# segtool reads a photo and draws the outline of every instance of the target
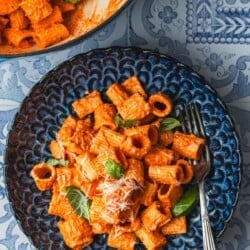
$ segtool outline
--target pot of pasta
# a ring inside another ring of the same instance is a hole
[[[132,0],[48,0],[0,0],[0,56],[4,57],[21,56],[46,52],[64,47],[86,37],[102,27],[124,9]]]

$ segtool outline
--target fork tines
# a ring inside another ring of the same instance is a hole
[[[188,104],[182,107],[182,110],[180,116],[183,132],[193,134],[199,137],[206,139],[206,136],[204,128],[199,109],[198,104],[196,102]],[[208,146],[206,142],[203,152],[201,159],[201,160],[206,161],[209,166],[210,164],[210,154]],[[195,163],[198,161],[193,161],[191,162]]]
[[[185,133],[192,133],[200,137],[206,138],[204,137],[206,137],[203,125],[200,114],[199,110],[198,105],[197,103],[191,103],[183,107],[183,109],[181,114],[182,124],[182,128]]]

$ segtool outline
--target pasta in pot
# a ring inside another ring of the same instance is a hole
[[[0,36],[2,36],[1,45],[11,45],[20,48],[27,48],[32,46],[35,44],[42,48],[44,48],[59,42],[69,37],[70,36],[70,32],[64,21],[64,14],[60,4],[61,1],[57,0],[52,2],[48,0],[0,0],[0,17],[4,16],[7,21],[5,26],[0,31]],[[74,5],[72,5],[75,9]]]
[[[187,158],[198,159],[205,141],[193,135],[187,135],[179,131],[175,131],[171,140],[164,146],[159,135],[164,133],[161,128],[162,115],[166,110],[155,110],[156,106],[152,102],[162,101],[173,104],[169,97],[162,93],[158,93],[151,98],[144,90],[137,77],[133,76],[121,84],[115,83],[107,89],[106,94],[111,102],[107,103],[103,100],[100,92],[96,90],[73,102],[72,107],[78,117],[68,116],[59,130],[55,139],[51,141],[50,148],[54,160],[52,166],[47,162],[39,163],[33,167],[31,174],[38,188],[42,191],[52,189],[52,195],[48,213],[59,217],[58,227],[67,245],[73,249],[79,249],[92,243],[96,234],[109,234],[107,244],[112,247],[123,249],[134,249],[135,244],[140,240],[149,249],[158,249],[167,243],[167,235],[186,233],[188,229],[185,216],[176,219],[172,213],[172,209],[182,196],[185,185],[191,182],[193,177],[193,168]],[[145,117],[149,115],[151,117],[145,125]],[[185,146],[188,142],[191,146],[185,152]],[[167,117],[171,113],[167,110]],[[136,102],[139,106],[135,107]]]
[[[3,51],[9,51],[11,48],[17,51],[27,51],[30,47],[33,52],[35,45],[41,49],[57,44],[63,41],[69,41],[76,37],[83,35],[97,27],[109,18],[124,5],[127,0],[115,0],[103,1],[106,2],[95,0],[76,0],[72,1],[60,0],[0,0],[0,45]]]

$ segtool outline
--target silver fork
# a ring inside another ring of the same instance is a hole
[[[192,160],[191,164],[192,163],[195,169],[195,179],[197,180],[199,189],[199,194],[201,213],[202,230],[203,238],[203,246],[204,250],[215,250],[215,243],[212,232],[208,214],[206,203],[204,186],[204,182],[205,178],[210,171],[211,165],[210,153],[209,150],[208,145],[205,145],[204,151],[200,160],[198,161]],[[196,135],[205,139],[206,137],[202,121],[197,103],[191,103],[191,104],[184,106],[181,114],[182,124],[182,128],[185,133],[192,133]]]

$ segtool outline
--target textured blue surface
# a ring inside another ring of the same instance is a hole
[[[250,43],[250,34],[249,30],[250,26],[249,13],[250,15],[250,9],[238,6],[238,7],[232,6],[237,1],[226,1],[226,5],[224,1],[209,1],[191,0],[187,0],[187,32],[186,30],[187,37],[187,42],[204,43],[209,43],[248,44]],[[250,1],[240,1],[243,3],[246,3]]]
[[[242,167],[243,173],[238,202],[232,217],[226,229],[218,241],[217,249],[236,250],[250,250],[250,132],[249,126],[250,122],[250,71],[249,20],[250,0],[224,0],[208,1],[200,0],[192,1],[170,0],[137,0],[130,8],[100,31],[87,39],[78,43],[74,46],[66,49],[41,55],[11,59],[0,63],[0,212],[0,249],[15,250],[30,250],[32,246],[19,228],[16,221],[12,215],[6,194],[5,185],[3,175],[4,169],[3,156],[5,151],[7,136],[14,118],[24,98],[29,94],[32,87],[49,71],[57,65],[77,54],[96,48],[103,48],[115,45],[126,46],[135,46],[159,51],[170,55],[189,66],[205,78],[216,91],[225,104],[235,123],[235,127],[239,135],[243,161]],[[205,32],[199,26],[200,34],[197,26],[193,28],[197,24],[201,25],[203,20],[210,22],[209,17],[212,23],[207,28],[211,32]],[[193,13],[200,13],[200,21],[197,16],[193,17]],[[209,14],[202,10],[202,5]],[[218,157],[216,162],[222,161]],[[195,42],[196,35],[198,38]]]

